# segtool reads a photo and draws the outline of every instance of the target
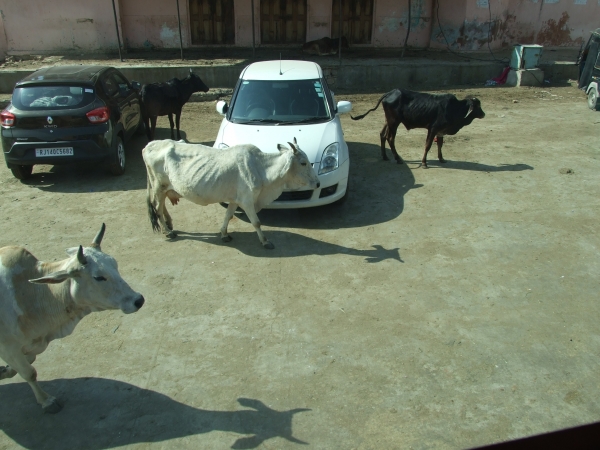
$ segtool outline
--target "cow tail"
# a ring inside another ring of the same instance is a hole
[[[375,107],[369,110],[364,114],[354,117],[351,116],[351,119],[354,120],[361,120],[371,112],[376,110],[379,106],[383,99],[393,92],[394,91],[390,91],[382,96]]]
[[[156,209],[153,203],[152,194],[152,188],[149,176],[147,174],[147,199],[148,213],[152,228],[154,232],[160,232],[160,226],[158,218],[158,214]]]

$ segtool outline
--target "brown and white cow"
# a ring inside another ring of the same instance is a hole
[[[148,177],[148,190],[147,201],[149,217],[154,231],[160,231],[170,238],[176,237],[173,228],[172,220],[165,206],[167,196],[175,206],[181,197],[202,206],[214,203],[229,203],[221,231],[221,239],[228,243],[232,238],[227,232],[227,226],[239,205],[245,212],[255,229],[263,246],[269,250],[275,247],[264,236],[256,213],[279,197],[284,189],[293,190],[304,188],[315,189],[319,187],[319,181],[306,154],[299,148],[295,138],[293,143],[289,143],[291,149],[278,144],[279,152],[267,153],[250,144],[243,144],[224,149],[217,149],[199,144],[188,144],[182,141],[165,140],[150,142],[142,151]]]
[[[27,381],[32,388],[37,401],[45,412],[57,413],[62,407],[57,399],[43,391],[37,382],[37,373],[32,365],[37,355],[43,352],[51,341],[71,334],[78,322],[85,316],[95,311],[120,309],[127,314],[138,311],[144,303],[144,297],[131,289],[118,272],[117,263],[112,257],[102,252],[100,246],[106,226],[103,224],[90,247],[75,247],[67,250],[69,258],[55,262],[43,262],[38,260],[25,248],[14,246],[0,248],[0,358],[9,365],[0,367],[0,379],[10,378],[18,374]]]

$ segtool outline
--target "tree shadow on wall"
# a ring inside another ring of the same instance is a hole
[[[259,400],[243,398],[236,399],[240,405],[249,409],[234,411],[217,411],[198,409],[178,402],[162,394],[119,381],[100,378],[77,378],[41,382],[41,388],[66,400],[63,410],[55,415],[44,414],[34,398],[28,383],[13,383],[0,385],[0,429],[20,446],[30,449],[76,449],[99,450],[140,443],[159,442],[216,431],[242,434],[230,447],[236,449],[247,449],[256,448],[269,439],[279,437],[298,444],[308,444],[292,436],[292,420],[295,414],[311,409],[300,408],[284,411],[273,410]]]

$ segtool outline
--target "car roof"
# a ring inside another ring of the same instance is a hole
[[[56,82],[62,83],[73,82],[91,84],[95,83],[100,73],[112,68],[110,66],[90,65],[62,65],[60,66],[54,66],[44,67],[27,76],[18,82],[17,86],[29,84],[49,83]]]
[[[323,77],[321,68],[317,63],[309,61],[293,60],[275,60],[271,61],[265,61],[252,63],[244,69],[240,75],[240,79],[249,80],[283,80],[287,81],[294,80],[319,79]]]

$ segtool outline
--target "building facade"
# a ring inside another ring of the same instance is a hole
[[[124,49],[180,48],[180,37],[184,48],[196,48],[206,46],[290,46],[326,36],[337,37],[341,30],[352,46],[391,48],[403,47],[410,21],[409,47],[424,48],[449,48],[465,51],[535,43],[547,46],[578,46],[589,37],[590,31],[600,26],[600,0],[410,0],[401,0],[120,0],[27,0],[20,2],[0,0],[0,51],[4,54],[117,51],[117,28]]]

